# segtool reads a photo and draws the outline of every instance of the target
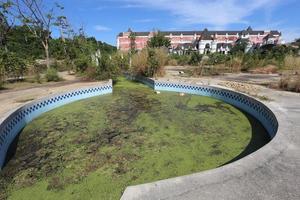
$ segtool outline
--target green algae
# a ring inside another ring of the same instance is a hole
[[[197,172],[218,167],[238,157],[247,148],[254,134],[260,134],[250,153],[265,144],[268,140],[264,129],[257,122],[253,128],[253,118],[244,114],[233,106],[211,98],[191,95],[180,96],[176,93],[166,92],[155,94],[153,90],[141,84],[127,81],[121,78],[114,87],[114,93],[77,102],[67,105],[44,114],[27,126],[21,134],[16,155],[9,163],[1,173],[0,198],[17,199],[119,199],[127,186],[150,182]]]

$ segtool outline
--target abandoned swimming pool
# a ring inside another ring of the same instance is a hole
[[[11,160],[1,173],[1,190],[2,198],[15,199],[82,199],[87,197],[91,199],[116,199],[120,198],[124,189],[128,186],[189,174],[218,167],[243,157],[260,148],[270,140],[267,132],[257,120],[234,107],[219,100],[207,97],[192,95],[179,96],[178,93],[168,92],[156,94],[149,88],[141,84],[120,79],[114,87],[114,93],[79,101],[56,109],[42,115],[25,127],[20,136],[18,146],[15,157]]]

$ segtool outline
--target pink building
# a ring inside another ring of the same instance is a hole
[[[281,34],[278,30],[267,31],[253,30],[249,26],[246,30],[238,31],[210,31],[206,29],[202,31],[183,31],[161,32],[166,37],[170,39],[171,43],[170,51],[177,53],[187,50],[197,51],[202,54],[209,52],[216,52],[227,53],[233,45],[234,46],[239,40],[245,40],[248,42],[247,51],[253,47],[257,47],[261,46],[265,44],[281,44]],[[130,29],[126,32],[121,32],[117,37],[117,48],[122,51],[126,51],[130,50],[132,41],[130,38],[131,33],[135,33],[135,38],[134,45],[137,50],[140,50],[146,47],[148,40],[157,32],[134,32]]]

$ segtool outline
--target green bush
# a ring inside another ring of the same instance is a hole
[[[120,68],[122,70],[128,70],[129,68],[129,55],[127,54],[125,54],[118,52],[112,55],[112,61],[114,66],[115,64],[115,66]]]
[[[26,73],[27,67],[26,60],[23,59],[16,54],[15,53],[7,52],[2,51],[0,57],[1,57],[0,62],[2,69],[3,76],[10,78],[16,78],[16,79],[24,76],[25,71]]]
[[[80,57],[74,60],[74,63],[76,68],[76,72],[78,72],[83,73],[88,67],[92,65],[91,62],[91,60],[86,56],[80,56]]]
[[[189,55],[184,55],[172,54],[170,57],[170,59],[175,59],[177,61],[178,65],[189,65],[190,59],[191,61],[191,56]]]
[[[148,52],[148,68],[145,75],[149,77],[153,77],[156,73],[157,69],[158,71],[159,66],[159,62],[154,49],[149,49]]]
[[[53,82],[51,81],[56,82],[57,82],[61,80],[61,79],[58,74],[57,70],[54,68],[50,68],[48,69],[47,70],[45,76],[47,82]]]
[[[117,78],[120,74],[120,67],[116,65],[115,64],[111,57],[107,55],[103,55],[99,60],[98,58],[99,63],[98,66],[89,66],[86,71],[86,76],[88,79],[95,80],[104,80],[111,79],[116,80]]]
[[[255,53],[248,53],[244,55],[243,58],[242,66],[241,70],[243,71],[247,71],[252,68],[254,68],[263,67],[264,65],[264,60],[259,58],[259,54]]]
[[[207,64],[211,65],[224,64],[231,58],[227,55],[219,53],[214,53],[209,55],[209,60],[208,58]]]
[[[190,65],[194,65],[195,66],[199,65],[202,59],[202,55],[198,54],[200,53],[195,52],[194,51],[191,55],[189,62]]]

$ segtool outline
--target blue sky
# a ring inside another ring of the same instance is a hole
[[[56,0],[65,7],[64,13],[69,19],[73,27],[78,28],[83,26],[87,35],[94,36],[99,40],[115,45],[116,43],[116,35],[120,32],[126,31],[130,27],[135,31],[149,31],[154,29],[165,30],[202,30],[205,28],[212,30],[241,30],[246,28],[250,25],[254,29],[267,30],[276,29],[282,32],[284,40],[290,41],[297,37],[300,37],[300,0]]]

